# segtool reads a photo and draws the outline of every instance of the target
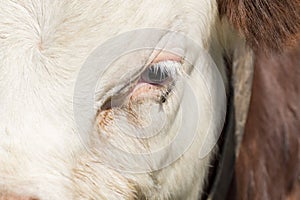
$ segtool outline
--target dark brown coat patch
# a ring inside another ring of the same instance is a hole
[[[220,16],[227,16],[230,23],[234,25],[246,38],[249,45],[255,49],[263,49],[267,51],[276,51],[281,50],[283,46],[287,45],[291,46],[295,44],[296,38],[299,37],[300,25],[300,0],[218,0],[218,3]]]

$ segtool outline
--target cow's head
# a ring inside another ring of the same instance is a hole
[[[280,49],[283,44],[292,43],[299,30],[299,1],[236,1],[232,0],[144,1],[60,1],[9,1],[0,1],[0,178],[0,199],[197,199],[201,194],[212,157],[217,150],[215,145],[224,125],[228,98],[231,94],[232,68],[234,61],[251,54],[247,44],[257,49],[261,46],[267,51]]]

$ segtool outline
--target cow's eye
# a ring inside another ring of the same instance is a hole
[[[162,85],[172,80],[176,74],[178,62],[172,61],[168,61],[166,62],[161,62],[152,64],[142,73],[141,78],[142,81],[150,84],[157,85]]]
[[[167,60],[169,61],[164,61],[152,64],[148,66],[132,84],[128,83],[122,86],[121,89],[117,89],[120,91],[113,91],[115,95],[107,95],[107,99],[101,102],[101,106],[100,110],[105,110],[110,109],[113,107],[121,107],[127,99],[127,97],[135,97],[130,100],[139,97],[145,97],[145,93],[148,97],[154,95],[153,90],[155,90],[155,97],[157,94],[161,95],[165,102],[165,97],[169,94],[171,90],[174,86],[177,79],[177,75],[181,75],[182,67],[182,63],[177,61]],[[147,84],[153,85],[155,87],[150,87]],[[117,90],[115,87],[111,90]],[[151,91],[149,94],[149,89]]]

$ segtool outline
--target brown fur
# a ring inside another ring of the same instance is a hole
[[[246,38],[249,45],[255,49],[253,50],[263,49],[267,51],[280,50],[286,45],[293,46],[299,36],[300,26],[300,0],[218,0],[219,10],[220,16],[227,16],[230,23],[234,25]]]
[[[300,40],[297,48],[286,52],[282,55],[273,55],[267,58],[262,54],[257,55],[254,74],[253,91],[247,123],[245,129],[245,133],[241,147],[240,153],[235,166],[235,178],[231,188],[230,194],[228,199],[248,200],[252,199],[277,200],[281,199],[296,200],[300,199]]]

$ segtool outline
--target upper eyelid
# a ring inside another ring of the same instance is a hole
[[[153,53],[155,56],[151,63],[156,63],[164,61],[173,61],[182,62],[183,58],[183,57],[177,54],[167,51],[154,51]]]

